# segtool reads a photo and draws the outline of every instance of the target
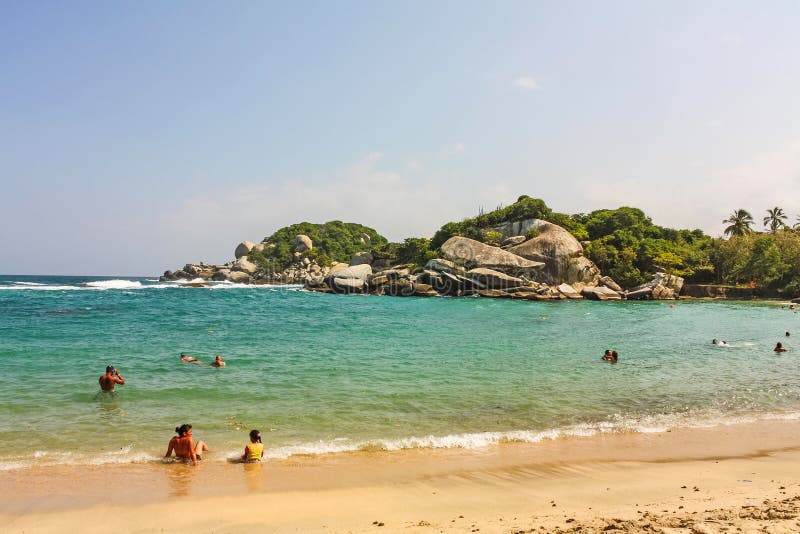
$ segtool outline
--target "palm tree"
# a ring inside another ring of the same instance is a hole
[[[796,228],[800,227],[800,215],[799,215],[795,217],[797,221],[793,226],[793,228]]]
[[[782,208],[776,207],[767,210],[768,215],[763,220],[764,227],[768,227],[773,235],[779,229],[787,226],[784,221],[787,217]]]
[[[721,222],[730,225],[724,229],[724,235],[741,236],[748,234],[752,231],[751,225],[755,223],[750,213],[743,209],[738,209],[727,219]]]

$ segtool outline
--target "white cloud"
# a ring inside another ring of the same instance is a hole
[[[535,79],[529,76],[520,76],[513,81],[513,85],[528,90],[536,90],[540,88],[538,84]]]

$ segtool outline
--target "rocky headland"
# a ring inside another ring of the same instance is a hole
[[[569,231],[554,223],[534,218],[493,225],[489,230],[499,243],[492,244],[461,236],[449,237],[424,264],[404,263],[381,247],[375,247],[371,235],[363,234],[354,238],[357,251],[351,255],[349,262],[321,261],[311,236],[297,233],[292,240],[289,261],[279,262],[267,261],[281,245],[268,238],[259,243],[244,241],[235,246],[234,260],[224,264],[189,263],[177,270],[165,272],[160,280],[171,281],[180,280],[188,284],[201,285],[206,281],[226,281],[245,284],[301,284],[310,291],[334,293],[361,293],[377,295],[434,297],[439,295],[530,300],[586,299],[601,300],[646,299],[676,299],[684,286],[684,279],[659,270],[647,283],[624,289],[584,255],[584,247]]]

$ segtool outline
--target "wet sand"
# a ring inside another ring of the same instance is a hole
[[[776,420],[707,429],[688,429],[663,433],[612,435],[552,440],[534,444],[512,443],[480,450],[414,450],[394,452],[367,452],[308,457],[246,465],[207,461],[197,468],[180,464],[77,466],[10,471],[0,474],[0,532],[107,532],[111,520],[115,531],[272,532],[553,532],[620,531],[715,532],[769,528],[774,532],[800,531],[800,421]]]

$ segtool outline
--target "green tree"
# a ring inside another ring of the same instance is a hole
[[[784,222],[787,218],[782,208],[776,206],[776,207],[767,210],[767,216],[762,220],[765,227],[769,228],[770,232],[774,234],[781,228],[787,227],[786,223]]]
[[[742,236],[752,232],[751,226],[755,223],[750,213],[743,209],[738,209],[728,219],[721,221],[724,223],[730,225],[724,229],[724,234],[727,236]]]

